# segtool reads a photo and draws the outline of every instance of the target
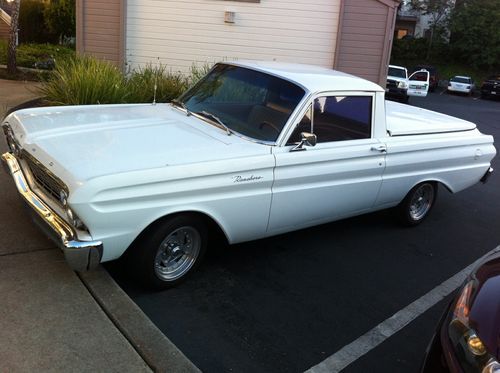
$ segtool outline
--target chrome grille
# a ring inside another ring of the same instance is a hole
[[[397,88],[397,81],[391,80],[388,79],[386,83],[386,87],[389,88]]]
[[[50,195],[57,201],[61,200],[60,199],[60,192],[65,189],[63,183],[42,165],[33,157],[30,154],[23,150],[22,154],[22,158],[26,163],[33,179],[37,185]]]

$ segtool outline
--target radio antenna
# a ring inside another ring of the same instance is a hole
[[[154,90],[153,105],[156,105],[156,101],[157,87],[158,73],[159,69],[157,68],[155,72]],[[157,57],[157,58],[159,62],[159,57]]]

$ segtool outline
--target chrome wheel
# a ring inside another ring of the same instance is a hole
[[[418,221],[425,217],[430,210],[433,204],[435,196],[435,191],[434,186],[428,183],[425,183],[420,185],[417,189],[415,189],[410,201],[409,208],[409,215],[414,221]]]
[[[163,281],[174,281],[185,275],[189,271],[196,261],[200,253],[201,247],[201,236],[196,228],[189,226],[182,226],[170,232],[166,238],[161,243],[157,251],[154,262],[154,268],[156,276]]]

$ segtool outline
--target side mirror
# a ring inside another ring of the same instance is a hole
[[[309,146],[314,147],[317,143],[317,136],[314,134],[306,132],[302,132],[301,135],[301,142],[291,149],[291,151],[299,151],[306,150],[304,146]]]

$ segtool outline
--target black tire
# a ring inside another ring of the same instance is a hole
[[[438,188],[436,182],[424,182],[413,187],[400,204],[396,208],[398,219],[403,226],[415,226],[419,224],[428,216],[434,205],[437,197]]]
[[[129,268],[145,286],[159,290],[173,287],[182,282],[197,269],[204,256],[207,246],[207,228],[202,219],[194,215],[186,214],[164,219],[155,223],[143,232],[130,249],[132,250]]]
[[[401,102],[407,104],[409,103],[410,98],[411,97],[407,96],[403,98],[402,98]]]

